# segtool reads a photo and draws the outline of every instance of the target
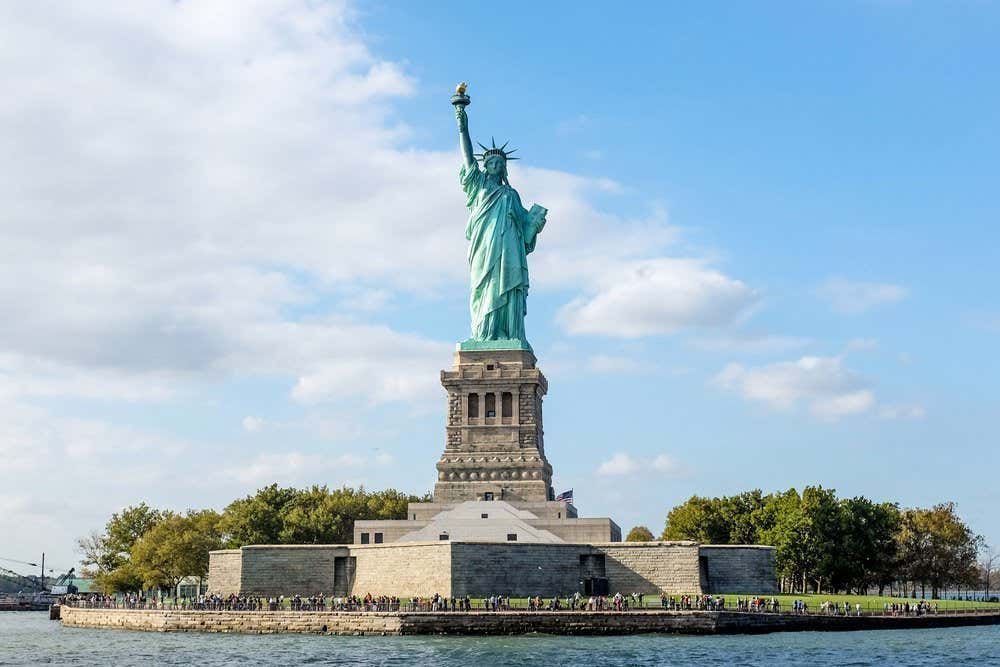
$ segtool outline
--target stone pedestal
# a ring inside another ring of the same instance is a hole
[[[434,503],[450,504],[473,500],[501,500],[519,502],[542,502],[554,499],[551,484],[552,469],[545,457],[543,436],[542,401],[547,389],[547,380],[535,365],[536,360],[532,352],[524,349],[460,350],[455,353],[453,370],[441,372],[441,381],[448,393],[448,403],[445,451],[437,464],[438,478],[434,492]]]

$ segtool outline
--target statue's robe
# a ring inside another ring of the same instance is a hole
[[[532,216],[523,206],[517,192],[508,185],[493,181],[474,162],[472,166],[463,166],[460,173],[461,184],[467,196],[467,203],[470,213],[466,229],[466,237],[469,241],[468,258],[470,270],[470,306],[473,340],[495,340],[514,339],[526,342],[524,320],[529,282],[526,255],[534,250],[536,237],[544,224],[544,215]]]

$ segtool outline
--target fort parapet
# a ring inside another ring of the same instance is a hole
[[[402,597],[427,596],[437,593],[449,597],[501,594],[516,597],[563,595],[593,592],[597,584],[612,592],[655,594],[730,594],[751,591],[761,594],[776,593],[773,546],[710,546],[689,542],[620,542],[589,544],[555,543],[505,543],[438,541],[358,545],[266,545],[211,552],[209,586],[210,593],[267,596],[327,593],[335,595],[386,595]]]

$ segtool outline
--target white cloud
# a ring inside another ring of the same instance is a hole
[[[639,470],[639,463],[628,455],[619,451],[613,455],[610,459],[601,463],[598,467],[597,474],[604,476],[617,476],[630,474]]]
[[[187,443],[110,421],[66,419],[31,403],[66,397],[86,398],[117,414],[115,402],[211,401],[226,382],[264,377],[284,383],[292,399],[313,407],[336,401],[343,420],[311,412],[302,424],[243,421],[245,430],[317,429],[343,440],[374,432],[358,407],[394,401],[440,404],[439,370],[451,357],[451,344],[364,320],[402,295],[418,299],[465,287],[464,201],[457,183],[457,153],[416,150],[406,144],[411,132],[393,113],[393,100],[414,93],[418,84],[398,65],[370,53],[344,4],[283,0],[240,2],[57,3],[41,0],[17,6],[0,3],[0,76],[13,94],[0,97],[0,150],[18,158],[0,163],[0,311],[0,455],[4,472],[40,474],[39,461],[72,461],[60,488],[114,474],[113,492],[85,506],[60,509],[61,535],[138,498],[162,500],[191,480],[191,460],[177,458]],[[640,220],[598,211],[594,197],[624,193],[612,180],[516,166],[510,174],[526,202],[537,201],[550,209],[549,223],[531,260],[533,290],[585,290],[583,314],[570,319],[586,330],[592,317],[621,313],[621,301],[643,296],[614,292],[620,272],[642,293],[644,271],[685,275],[700,293],[686,298],[681,287],[666,291],[673,305],[624,319],[628,336],[731,320],[746,287],[695,260],[659,258],[678,235],[661,209]],[[229,493],[241,483],[333,473],[330,461],[347,470],[364,471],[355,458],[332,459],[296,451],[227,465],[226,486],[211,482],[211,492]],[[203,439],[196,448],[202,465],[215,469],[227,445]],[[22,515],[0,516],[0,534],[13,534],[31,523]]]
[[[559,317],[566,329],[572,334],[594,334],[628,338],[672,333],[685,328],[723,328],[731,325],[747,314],[757,299],[755,292],[740,281],[728,277],[699,260],[666,258],[620,263],[597,277],[595,290],[590,295],[576,299],[561,310]]]
[[[846,416],[867,412],[875,405],[876,401],[874,391],[864,389],[848,393],[835,394],[822,398],[815,398],[812,403],[811,408],[814,415],[823,418],[833,420]]]
[[[720,350],[746,353],[751,354],[770,353],[806,347],[813,343],[812,339],[803,337],[768,335],[757,335],[733,333],[731,334],[709,337],[698,337],[689,342],[692,346],[699,349],[716,351]]]
[[[652,460],[652,467],[659,472],[664,473],[677,473],[680,469],[679,465],[670,457],[664,454],[660,454]]]
[[[71,467],[74,473],[83,476],[107,472],[103,467],[106,457],[113,456],[123,462],[132,461],[143,466],[150,451],[166,457],[177,456],[187,448],[185,444],[160,435],[125,426],[116,425],[103,420],[60,416],[38,406],[9,399],[0,399],[0,460],[5,471],[29,471],[41,474],[44,469],[58,469],[64,464]]]
[[[365,288],[361,287],[356,289],[346,298],[342,301],[342,305],[349,309],[367,312],[374,312],[383,309],[392,299],[392,291],[382,288]]]
[[[225,366],[235,372],[275,375],[291,374],[297,377],[291,394],[296,400],[309,404],[361,397],[371,404],[398,401],[437,401],[441,395],[438,373],[443,362],[447,363],[452,349],[450,345],[395,331],[388,327],[338,319],[329,319],[324,321],[262,323],[239,332],[231,354],[224,359]]]
[[[256,3],[150,3],[137,7],[33,3],[29,10],[0,7],[6,37],[0,48],[0,76],[19,93],[0,100],[1,146],[19,161],[0,168],[0,243],[7,259],[0,267],[0,301],[6,316],[0,339],[14,372],[0,379],[0,390],[38,396],[131,396],[133,400],[163,400],[199,378],[251,373],[291,376],[293,397],[306,403],[357,395],[371,403],[438,396],[436,372],[450,352],[447,345],[357,320],[329,319],[303,322],[297,312],[329,312],[331,301],[360,314],[378,311],[400,291],[418,295],[465,288],[464,203],[457,182],[457,155],[409,149],[403,144],[408,130],[391,116],[391,98],[412,93],[417,85],[396,64],[376,58],[351,28],[350,12],[339,4],[278,0]],[[590,294],[570,321],[576,331],[602,330],[591,320],[626,310],[651,287],[642,278],[682,274],[694,280],[699,294],[684,298],[682,286],[667,294],[671,303],[623,322],[626,336],[727,319],[725,295],[743,287],[692,261],[650,259],[677,237],[659,208],[648,219],[630,220],[596,210],[592,195],[622,192],[614,181],[516,165],[510,174],[526,201],[540,201],[552,211],[537,254],[532,255],[533,289],[577,289],[586,278]],[[616,277],[601,274],[610,267],[627,275],[633,287],[622,292]],[[27,368],[38,360],[51,370],[47,378]]]
[[[619,476],[632,475],[644,471],[653,470],[658,473],[672,475],[679,474],[683,469],[670,457],[665,454],[660,454],[650,460],[637,459],[624,452],[615,452],[611,458],[600,463],[596,472],[598,476]]]
[[[898,404],[894,405],[884,405],[879,408],[879,416],[884,419],[891,420],[916,420],[923,419],[926,414],[925,409],[922,405],[916,404]]]
[[[17,535],[15,547],[22,553],[37,553],[45,550],[52,562],[61,567],[74,565],[76,559],[71,547],[74,538],[104,524],[111,512],[144,498],[155,503],[163,490],[182,488],[191,471],[192,449],[188,443],[137,428],[115,424],[101,419],[67,417],[37,406],[0,396],[0,528],[0,535]]]
[[[351,452],[332,456],[294,452],[260,454],[249,462],[224,468],[222,475],[246,485],[255,485],[274,482],[290,484],[315,483],[324,483],[326,478],[333,475],[341,475],[345,469],[361,469],[372,463],[365,457]],[[385,465],[385,459],[376,462]]]
[[[847,345],[847,350],[858,351],[867,351],[876,349],[878,346],[878,340],[871,338],[856,338],[849,341]]]
[[[613,355],[599,355],[592,356],[587,359],[586,366],[588,370],[594,373],[628,374],[637,372],[642,370],[643,366],[636,360],[629,357]]]
[[[833,309],[841,314],[856,315],[869,311],[879,306],[898,302],[907,297],[908,291],[903,287],[898,285],[885,283],[871,283],[850,281],[839,277],[835,277],[828,280],[818,288],[817,293],[823,298],[828,301]]]
[[[242,425],[245,431],[253,433],[261,430],[266,423],[264,419],[253,416],[247,416],[242,421]]]
[[[37,380],[19,372],[17,391],[27,395],[99,393],[142,375],[152,379],[156,396],[168,396],[178,375],[233,372],[226,360],[239,355],[243,331],[280,326],[288,309],[312,304],[338,282],[372,278],[413,290],[461,275],[463,211],[450,155],[401,151],[385,105],[372,102],[412,92],[414,84],[393,64],[376,59],[351,32],[343,5],[286,1],[255,3],[149,3],[140,7],[32,3],[31,9],[0,8],[0,19],[7,29],[0,51],[0,73],[20,93],[0,101],[3,148],[23,158],[0,169],[0,194],[9,204],[0,216],[0,242],[8,259],[0,267],[0,301],[6,314],[0,342],[14,366],[44,361],[54,377]],[[375,308],[385,300],[385,288],[375,288],[354,299],[349,306]],[[97,379],[78,384],[58,377],[70,373]],[[439,223],[442,216],[456,219],[455,231]]]
[[[801,402],[807,403],[812,414],[818,417],[833,420],[844,416],[868,412],[876,404],[876,397],[871,388],[871,382],[863,376],[844,367],[842,357],[827,357],[805,356],[796,361],[781,362],[750,368],[734,363],[725,367],[713,380],[717,386],[737,393],[746,399],[763,403],[775,409],[789,410]]]

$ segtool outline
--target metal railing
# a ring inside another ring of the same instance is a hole
[[[180,598],[149,598],[133,596],[90,596],[68,596],[61,602],[68,607],[95,609],[287,612],[471,612],[490,613],[514,611],[579,613],[584,611],[614,613],[665,611],[722,611],[730,613],[843,616],[903,616],[991,614],[1000,613],[1000,606],[987,606],[981,603],[947,600],[886,602],[872,601],[848,603],[846,607],[842,601],[823,603],[789,601],[772,598],[750,598],[719,596],[677,596],[661,598],[653,595],[612,597],[567,597],[534,599],[516,598],[416,598],[412,599],[382,598],[364,600],[323,596],[279,598],[245,597],[211,598],[200,600]]]

